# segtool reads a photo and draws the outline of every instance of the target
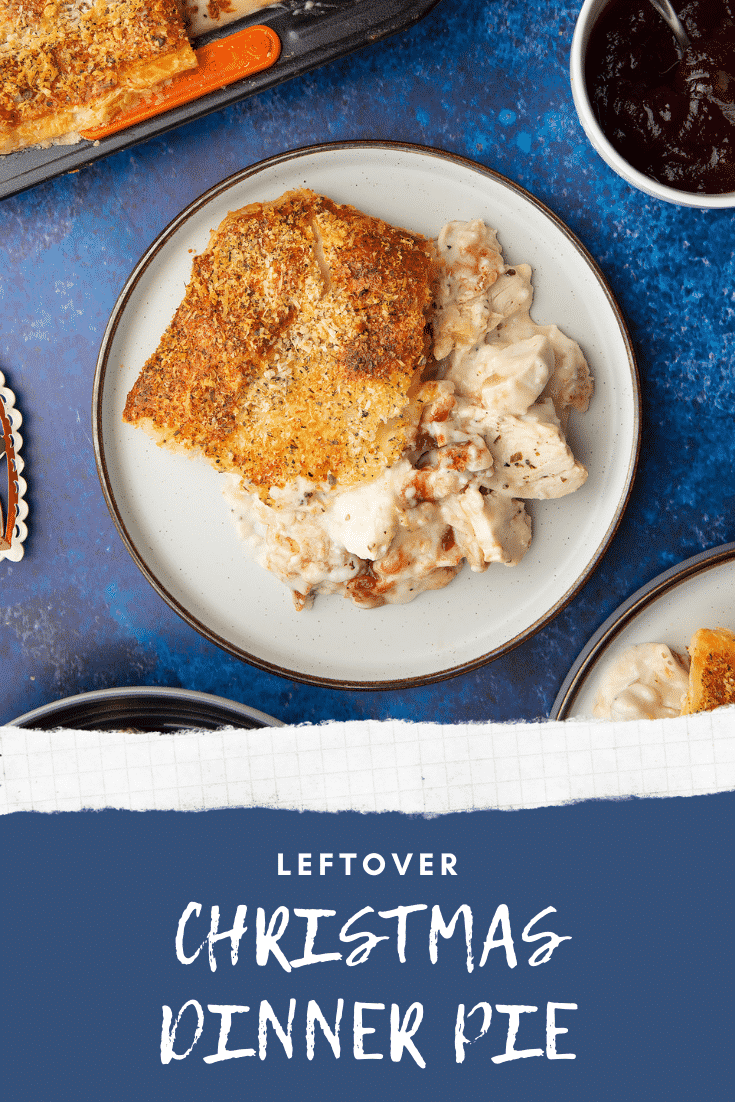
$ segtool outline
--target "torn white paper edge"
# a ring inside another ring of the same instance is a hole
[[[0,729],[1,766],[0,813],[24,811],[48,812],[106,808],[193,811],[229,807],[264,807],[293,810],[383,812],[430,814],[479,810],[534,808],[584,800],[704,795],[735,789],[735,706],[703,714],[661,721],[501,723],[444,725],[393,721],[357,721],[218,732],[188,732],[171,735],[76,731],[39,732],[7,727]]]

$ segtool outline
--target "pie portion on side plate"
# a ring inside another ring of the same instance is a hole
[[[0,0],[0,154],[32,146],[78,142],[81,130],[99,126],[146,95],[155,95],[156,88],[182,71],[197,67],[197,59],[188,39],[178,0]]]
[[[708,711],[735,703],[735,633],[728,629],[721,628],[701,628],[694,633],[685,653],[680,654],[661,643],[645,643],[627,647],[607,669],[593,707],[593,714],[598,718],[618,720],[662,719]]]

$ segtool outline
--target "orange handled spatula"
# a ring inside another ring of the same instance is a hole
[[[109,123],[82,131],[82,137],[91,141],[96,141],[173,108],[194,100],[206,93],[217,90],[245,77],[265,70],[276,62],[281,52],[281,44],[278,36],[270,27],[258,25],[240,31],[195,50],[199,67],[179,74],[163,87],[154,91],[152,96],[142,99],[139,103],[115,116]]]

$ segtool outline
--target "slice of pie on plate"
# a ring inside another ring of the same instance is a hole
[[[432,303],[434,262],[430,241],[301,188],[287,193],[275,201],[252,204],[228,215],[213,234],[206,250],[196,257],[184,300],[128,396],[123,420],[144,427],[157,441],[179,449],[200,450],[219,470],[234,472],[262,496],[301,477],[315,483],[351,485],[373,479],[402,455],[416,427],[408,406],[429,352],[428,314]]]

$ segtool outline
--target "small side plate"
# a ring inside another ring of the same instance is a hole
[[[735,631],[735,542],[705,551],[662,573],[637,591],[606,620],[581,652],[566,678],[556,698],[550,716],[552,720],[589,717],[604,673],[623,650],[630,646],[650,642],[661,642],[682,653],[686,648],[694,632],[703,627],[728,627]]]

